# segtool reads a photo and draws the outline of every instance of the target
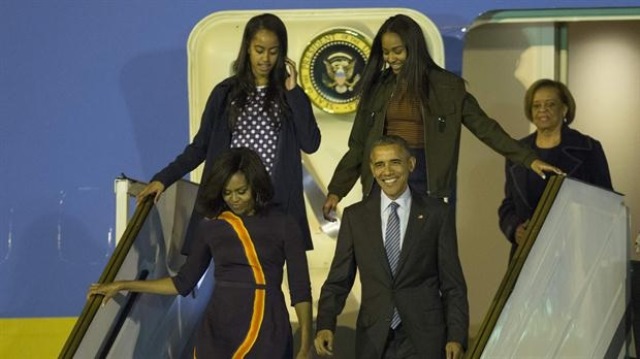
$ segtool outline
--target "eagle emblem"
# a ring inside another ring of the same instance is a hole
[[[300,83],[314,105],[327,113],[344,114],[356,111],[359,96],[355,87],[359,83],[369,55],[371,46],[368,38],[353,29],[341,28],[333,28],[318,35],[305,47],[300,60]]]
[[[344,52],[337,52],[328,56],[324,61],[326,72],[323,76],[323,82],[325,86],[332,89],[339,94],[343,94],[347,92],[352,92],[355,86],[360,79],[360,74],[354,74],[354,69],[358,62],[352,56]]]

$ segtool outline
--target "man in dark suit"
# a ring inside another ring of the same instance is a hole
[[[366,199],[345,209],[335,252],[330,271],[321,291],[317,319],[316,349],[320,355],[332,355],[337,317],[341,312],[359,269],[362,291],[361,305],[356,326],[356,358],[461,358],[467,343],[469,320],[466,286],[458,256],[454,211],[444,202],[435,198],[428,198],[410,190],[408,183],[409,175],[416,165],[405,141],[398,136],[383,136],[374,143],[370,155],[370,167],[378,185]]]

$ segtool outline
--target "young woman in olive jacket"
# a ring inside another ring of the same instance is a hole
[[[416,169],[411,173],[410,186],[433,197],[449,198],[454,195],[462,124],[477,137],[497,152],[517,163],[523,164],[542,176],[544,171],[561,172],[557,169],[540,160],[533,151],[510,137],[497,122],[486,115],[474,97],[467,92],[462,79],[436,65],[428,52],[426,42],[420,26],[407,15],[394,15],[383,24],[374,39],[370,56],[364,71],[360,89],[361,98],[348,143],[349,149],[338,164],[328,187],[328,195],[323,208],[325,218],[331,220],[330,212],[335,210],[339,201],[351,190],[357,179],[361,178],[364,198],[370,193],[374,182],[366,159],[372,142],[383,134],[395,134],[409,140],[413,154],[417,159]]]

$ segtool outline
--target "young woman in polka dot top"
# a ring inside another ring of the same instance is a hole
[[[319,148],[321,136],[308,97],[296,83],[297,76],[295,63],[287,57],[288,39],[285,25],[276,15],[264,14],[251,18],[245,27],[240,50],[233,66],[234,75],[218,84],[211,93],[203,113],[200,128],[193,140],[175,160],[155,175],[139,195],[138,200],[153,194],[157,201],[164,189],[204,162],[203,179],[212,170],[208,164],[227,148],[248,147],[259,154],[273,181],[275,189],[274,203],[280,210],[293,216],[301,228],[305,249],[313,249],[304,204],[302,182],[301,151],[312,154]],[[203,217],[196,209],[192,215],[190,229],[194,230],[196,222]],[[191,236],[189,231],[183,252],[188,253]],[[201,197],[202,187],[199,191],[197,202]]]

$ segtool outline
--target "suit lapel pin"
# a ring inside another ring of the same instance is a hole
[[[424,215],[423,214],[419,214],[418,217],[418,219],[424,219]]]

